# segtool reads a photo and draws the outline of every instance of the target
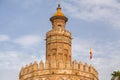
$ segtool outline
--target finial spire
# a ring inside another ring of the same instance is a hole
[[[58,2],[58,7],[60,7],[60,0]]]
[[[53,23],[53,19],[59,18],[61,19],[65,18],[64,19],[66,23],[68,19],[67,20],[67,16],[66,18],[62,12],[62,10],[59,2],[58,5],[58,6],[56,10],[57,10],[54,15],[50,18],[50,22],[51,20]]]
[[[57,8],[57,12],[53,15],[56,16],[64,16],[64,15],[61,10],[60,3],[59,3]]]
[[[58,4],[58,8],[60,8],[60,1]]]
[[[58,8],[56,9],[61,9],[60,2],[58,4]]]

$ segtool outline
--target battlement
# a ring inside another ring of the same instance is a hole
[[[20,77],[23,76],[36,72],[36,76],[38,74],[42,75],[55,73],[56,74],[64,74],[62,73],[71,74],[83,75],[80,73],[88,74],[92,74],[97,77],[98,77],[98,73],[97,72],[94,68],[94,66],[93,68],[91,64],[90,67],[87,63],[83,64],[82,62],[78,62],[75,60],[71,63],[69,62],[65,63],[62,61],[58,62],[54,61],[48,62],[47,60],[44,64],[43,61],[41,61],[38,63],[35,61],[34,63],[30,63],[30,64],[25,66],[24,68],[23,66],[20,72]],[[40,74],[39,72],[40,70]]]

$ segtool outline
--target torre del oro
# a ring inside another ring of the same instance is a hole
[[[98,80],[98,73],[96,69],[91,65],[86,64],[88,63],[83,63],[80,61],[72,60],[72,53],[71,49],[72,43],[72,36],[70,31],[66,30],[66,24],[68,20],[68,19],[63,13],[61,9],[60,4],[59,4],[57,8],[57,10],[55,14],[50,18],[50,20],[52,24],[52,29],[46,33],[46,59],[44,63],[42,60],[38,63],[35,60],[35,62],[30,64],[26,66],[21,68],[19,75],[19,80]]]

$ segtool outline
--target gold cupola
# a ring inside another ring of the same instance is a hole
[[[66,23],[68,20],[68,18],[63,14],[59,3],[57,9],[57,10],[55,14],[50,18],[50,20],[52,24],[52,28],[56,30],[56,28],[57,30],[59,25],[63,31],[65,28]]]
[[[60,4],[58,4],[57,12],[53,15],[56,16],[64,16],[64,15],[61,10]]]
[[[64,14],[63,14],[61,9],[60,4],[58,4],[57,11],[50,19],[51,22],[54,22],[54,20],[59,19],[61,19],[65,21],[66,23],[68,19]]]

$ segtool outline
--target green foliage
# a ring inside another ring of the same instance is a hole
[[[112,75],[112,79],[110,80],[120,80],[120,71],[118,70],[119,71],[115,71],[110,75]]]

